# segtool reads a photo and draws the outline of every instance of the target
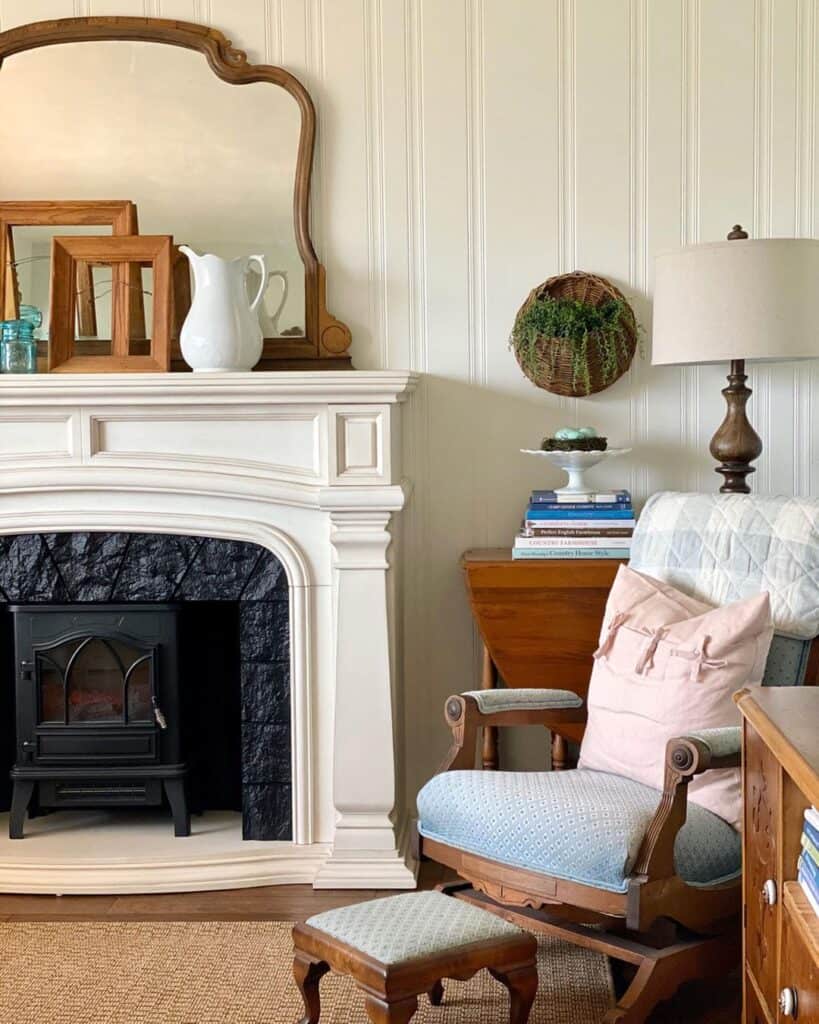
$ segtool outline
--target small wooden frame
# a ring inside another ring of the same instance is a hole
[[[170,366],[170,345],[172,290],[171,282],[172,240],[170,235],[150,236],[56,236],[52,238],[52,277],[50,319],[49,372],[167,372]],[[112,264],[112,331],[111,354],[99,356],[76,355],[75,338],[77,318],[77,267],[83,264]],[[151,265],[153,270],[153,321],[148,355],[130,355],[131,291],[131,267]]]
[[[137,209],[133,202],[124,200],[36,201],[0,201],[0,309],[3,319],[15,319],[19,311],[17,277],[14,268],[13,228],[36,226],[110,226],[113,236],[138,234]]]

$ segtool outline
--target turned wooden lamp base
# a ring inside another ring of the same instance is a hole
[[[710,442],[710,452],[721,464],[714,469],[725,478],[719,493],[751,493],[745,478],[756,471],[750,463],[759,457],[762,451],[762,442],[747,418],[746,405],[753,391],[746,386],[745,359],[732,361],[727,386],[722,392],[727,404],[726,416]],[[735,224],[727,236],[728,240],[748,240],[748,234],[739,224]]]
[[[745,360],[732,360],[727,387],[721,391],[727,402],[726,416],[710,442],[710,453],[721,463],[714,470],[725,478],[719,493],[751,493],[746,478],[756,470],[750,463],[758,458],[762,451],[762,442],[747,418],[746,405],[753,391],[746,386]]]

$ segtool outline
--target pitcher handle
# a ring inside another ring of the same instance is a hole
[[[251,311],[255,311],[263,295],[268,283],[267,273],[265,259],[263,255],[254,254],[248,257],[248,266],[255,261],[259,265],[260,269],[261,278],[258,290],[250,305]]]
[[[270,313],[270,318],[273,323],[276,323],[282,312],[288,297],[289,287],[287,274],[285,271],[278,270],[270,272],[268,280],[279,279],[282,284],[282,294],[278,305],[274,312]]]

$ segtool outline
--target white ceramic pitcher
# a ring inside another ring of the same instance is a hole
[[[191,306],[180,332],[180,343],[183,357],[195,372],[226,372],[251,370],[261,357],[263,341],[257,310],[268,282],[264,256],[254,255],[227,260],[212,254],[199,254],[183,244],[178,249],[187,256],[193,270],[195,288]],[[257,293],[251,302],[248,297],[245,280],[249,267],[255,261],[258,265],[261,280]]]

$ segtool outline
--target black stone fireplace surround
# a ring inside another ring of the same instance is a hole
[[[179,640],[187,646],[187,670],[183,672],[182,686],[188,690],[188,702],[196,700],[199,684],[214,714],[205,717],[213,743],[230,744],[231,723],[223,720],[235,704],[239,771],[235,787],[243,818],[243,835],[245,839],[284,840],[292,838],[289,613],[288,585],[283,565],[268,550],[247,542],[164,534],[74,532],[0,536],[0,601],[4,604],[179,603],[186,618]],[[14,665],[9,611],[4,611],[0,624],[3,660],[0,691],[0,740],[8,768],[14,760],[13,711]],[[217,801],[229,799],[231,785],[212,768]],[[229,651],[231,630],[237,639],[238,660]],[[196,782],[194,778],[192,808],[197,809]],[[209,761],[205,752],[203,774],[207,775]]]

